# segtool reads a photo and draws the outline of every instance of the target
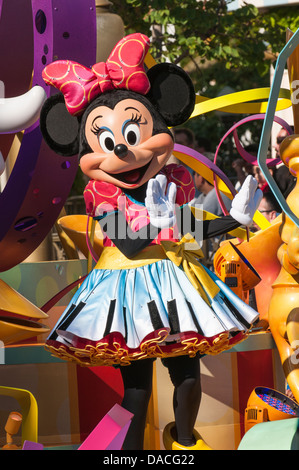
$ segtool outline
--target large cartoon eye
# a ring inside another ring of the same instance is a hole
[[[105,153],[112,153],[114,149],[115,145],[115,141],[114,136],[111,131],[105,130],[99,134],[99,142],[101,147]]]
[[[128,145],[133,146],[138,145],[140,141],[140,130],[138,124],[132,123],[130,123],[125,126],[123,134],[126,141]]]

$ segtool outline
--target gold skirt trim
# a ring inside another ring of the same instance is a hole
[[[233,338],[229,338],[229,334],[225,332],[212,339],[201,338],[194,335],[170,346],[164,343],[169,331],[164,330],[160,330],[157,338],[142,342],[138,350],[131,351],[121,345],[121,342],[115,341],[111,344],[103,340],[94,345],[87,345],[83,348],[68,347],[64,345],[57,346],[46,344],[45,348],[53,355],[67,361],[74,362],[79,365],[84,366],[128,366],[134,361],[149,358],[157,358],[176,357],[186,355],[193,357],[198,353],[202,355],[217,355],[222,352],[230,349],[236,344],[238,344],[247,338],[248,333],[243,332],[238,334],[238,337]]]

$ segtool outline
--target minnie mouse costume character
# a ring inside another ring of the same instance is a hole
[[[212,221],[199,221],[194,218],[188,205],[194,196],[194,184],[189,172],[181,165],[166,165],[173,149],[173,137],[168,127],[182,124],[191,116],[195,102],[195,94],[191,80],[181,68],[168,63],[156,65],[146,72],[143,65],[150,41],[144,34],[132,34],[122,39],[115,47],[106,63],[95,64],[91,69],[67,60],[54,61],[44,69],[43,79],[61,92],[48,99],[41,112],[40,123],[43,135],[49,146],[62,156],[79,154],[81,169],[90,179],[84,192],[87,213],[99,221],[104,235],[104,249],[96,266],[84,281],[46,341],[46,347],[56,356],[85,365],[120,365],[124,386],[123,407],[135,414],[124,443],[124,449],[142,449],[147,407],[151,392],[153,359],[160,358],[168,369],[174,385],[174,404],[175,424],[165,432],[171,439],[170,448],[209,448],[193,430],[201,398],[199,355],[216,354],[243,340],[258,314],[238,299],[238,305],[242,304],[242,312],[236,308],[235,295],[222,289],[198,260],[203,255],[194,238],[203,239],[225,233],[251,221],[260,199],[255,180],[250,177],[233,201],[231,214]]]

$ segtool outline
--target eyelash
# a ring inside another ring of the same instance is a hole
[[[140,114],[139,116],[137,113],[135,115],[133,114],[132,113],[131,122],[137,123],[141,123],[140,122],[142,118],[142,115]]]
[[[141,119],[142,119],[142,115],[140,114],[139,116],[136,112],[135,116],[133,113],[131,119],[129,122],[138,123],[136,124],[140,123]],[[102,128],[101,128],[95,123],[94,123],[91,129],[91,133],[92,131],[95,135],[99,135],[100,131],[101,133]]]
[[[96,135],[98,135],[100,133],[101,129],[100,127],[99,127],[94,123],[91,129],[91,133],[92,132]]]

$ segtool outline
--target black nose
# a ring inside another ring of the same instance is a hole
[[[120,158],[124,158],[126,157],[128,153],[128,149],[126,145],[124,144],[119,144],[114,147],[114,153]]]

